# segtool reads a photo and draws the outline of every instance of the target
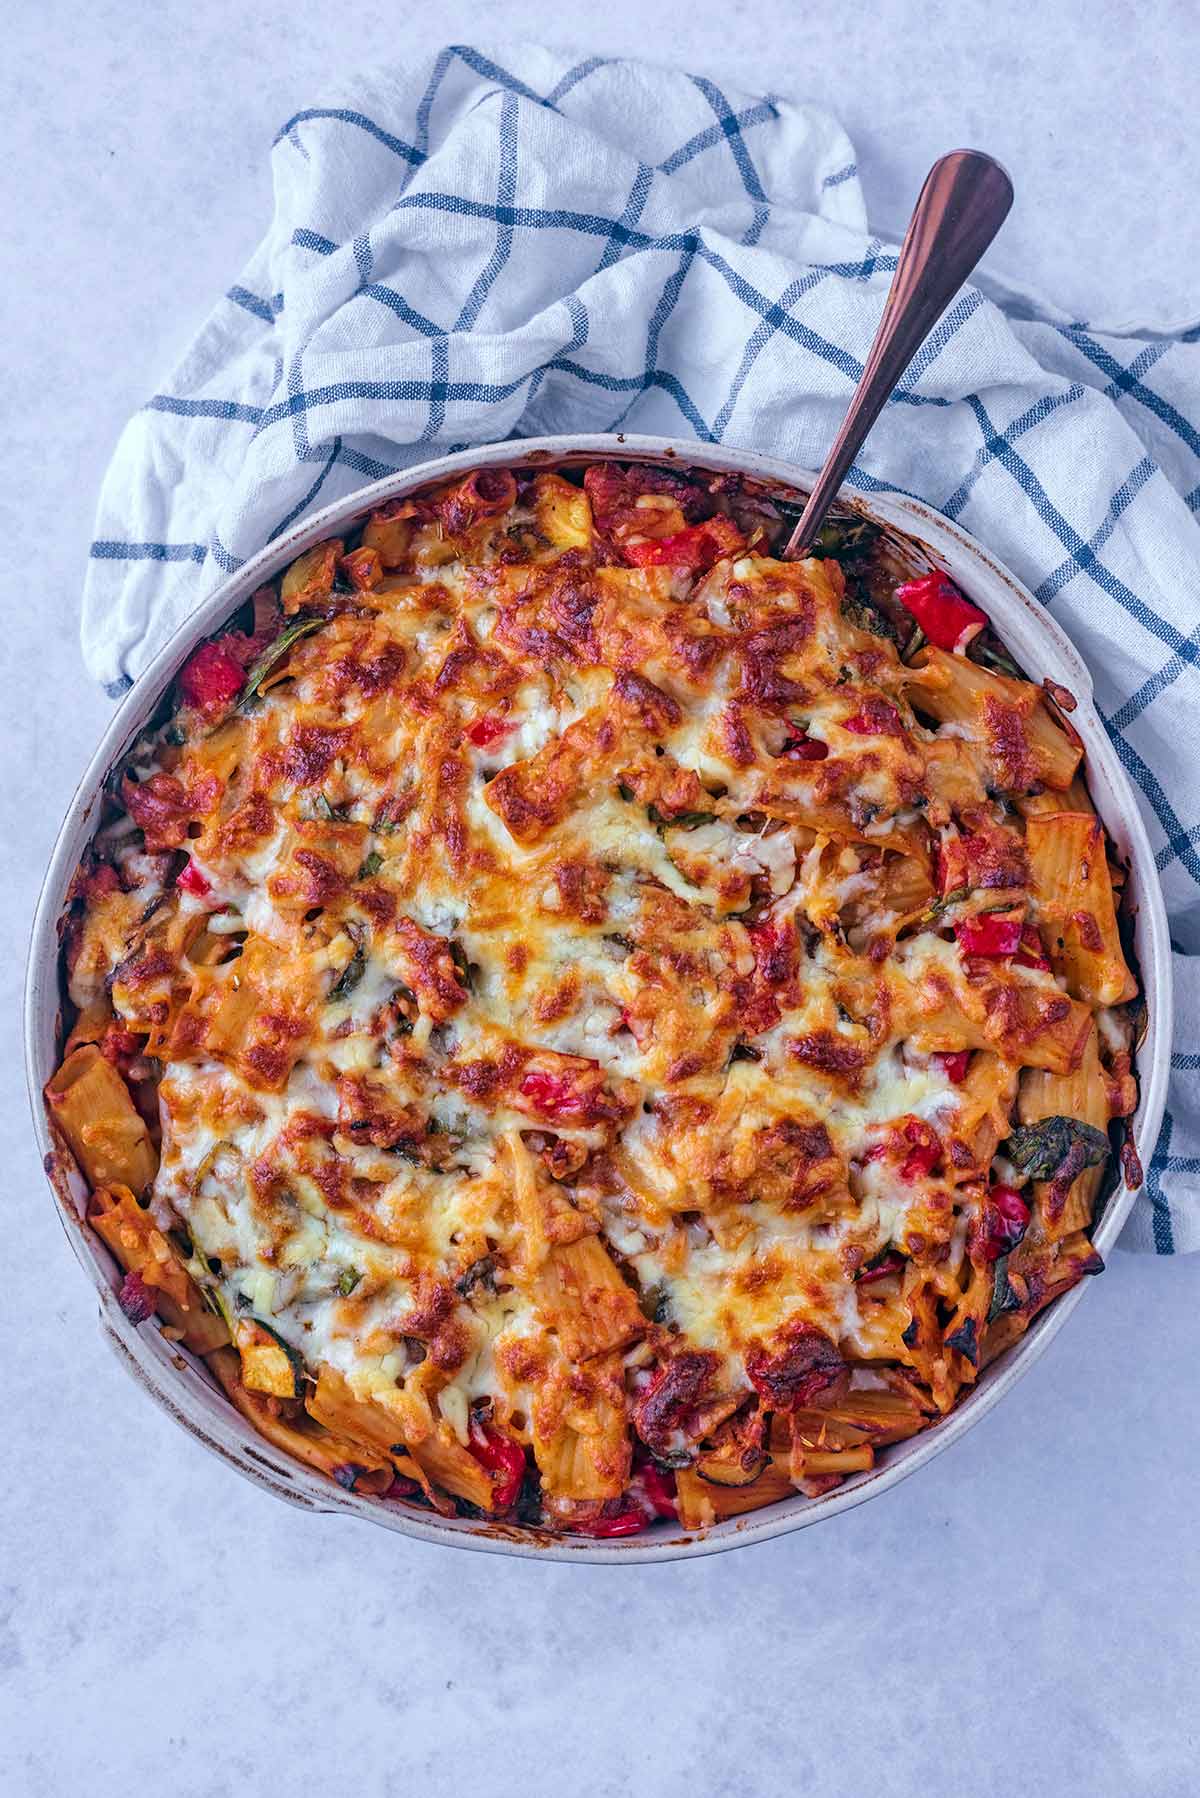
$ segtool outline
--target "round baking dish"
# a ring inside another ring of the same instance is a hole
[[[191,649],[223,625],[255,589],[309,547],[373,506],[457,473],[484,466],[523,469],[608,456],[747,474],[792,494],[808,492],[813,476],[760,454],[655,437],[602,435],[547,438],[479,447],[405,470],[329,506],[270,543],[208,597],[161,651],[119,706],[74,796],[54,849],[34,922],[26,991],[26,1062],[37,1140],[63,1225],[80,1264],[98,1292],[102,1332],[128,1369],[155,1401],[205,1445],[251,1480],[301,1508],[357,1515],[418,1539],[486,1551],[565,1560],[633,1563],[712,1553],[779,1535],[826,1518],[881,1492],[946,1448],[987,1411],[1044,1349],[1083,1295],[1083,1282],[1046,1310],[1016,1344],[987,1369],[962,1403],[937,1426],[887,1450],[878,1466],[817,1499],[800,1495],[695,1533],[664,1523],[642,1536],[608,1541],[560,1536],[485,1520],[447,1518],[336,1488],[268,1444],[235,1412],[203,1368],[153,1325],[131,1325],[117,1304],[117,1266],[82,1217],[86,1188],[72,1161],[51,1134],[41,1094],[57,1063],[61,1038],[60,931],[68,887],[94,828],[104,779],[145,725]],[[1094,709],[1088,670],[1067,638],[1023,586],[967,534],[919,502],[894,494],[863,499],[846,491],[842,501],[925,549],[984,608],[1028,675],[1067,687],[1079,703],[1071,719],[1085,746],[1091,794],[1120,856],[1128,863],[1135,945],[1149,1020],[1138,1058],[1140,1097],[1132,1131],[1141,1159],[1148,1162],[1165,1103],[1171,1029],[1170,951],[1167,924],[1152,852],[1129,784]],[[1113,1247],[1135,1195],[1122,1181],[1092,1236],[1102,1255]]]

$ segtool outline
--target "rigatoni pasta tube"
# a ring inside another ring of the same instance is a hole
[[[146,1125],[135,1107],[124,1080],[95,1044],[83,1044],[71,1052],[48,1084],[45,1092],[53,1115],[91,1186],[121,1184],[139,1195],[148,1188],[157,1170],[158,1158]]]
[[[1125,961],[1118,930],[1103,827],[1094,813],[1044,812],[1028,819],[1026,839],[1038,917],[1044,926],[1055,968],[1065,976],[1071,993],[1093,1006],[1113,1006],[1133,997],[1137,987]]]

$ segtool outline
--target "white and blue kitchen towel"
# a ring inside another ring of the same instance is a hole
[[[500,54],[457,46],[427,64],[357,78],[352,103],[308,108],[284,124],[274,147],[275,219],[250,265],[210,315],[180,366],[126,428],[104,485],[85,596],[82,637],[88,666],[115,696],[213,584],[307,511],[418,459],[506,436],[628,428],[754,447],[811,467],[825,455],[873,336],[895,262],[893,248],[869,234],[853,149],[833,118],[815,108],[728,91],[710,80],[640,65],[529,49]],[[1099,709],[1143,803],[1172,915],[1180,1025],[1169,1108],[1125,1242],[1167,1254],[1200,1246],[1200,328],[1146,339],[1065,322],[1007,294],[1003,310],[972,287],[959,296],[885,410],[850,480],[863,491],[909,490],[962,523],[1012,567],[1073,637],[1091,666]]]

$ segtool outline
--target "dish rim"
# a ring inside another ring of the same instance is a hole
[[[36,1139],[61,1222],[78,1260],[97,1290],[102,1334],[148,1394],[198,1440],[252,1481],[301,1508],[360,1516],[416,1540],[537,1559],[636,1564],[711,1554],[777,1537],[846,1511],[892,1487],[950,1447],[1010,1390],[1065,1324],[1090,1282],[1082,1281],[1048,1307],[947,1416],[911,1440],[891,1446],[881,1463],[819,1499],[796,1496],[698,1531],[663,1529],[607,1542],[482,1520],[440,1517],[337,1489],[256,1435],[191,1358],[152,1327],[130,1325],[116,1302],[114,1262],[78,1212],[83,1184],[52,1135],[42,1096],[60,1039],[59,928],[69,882],[95,826],[91,818],[108,773],[146,724],[188,653],[227,621],[255,588],[316,542],[376,505],[441,479],[482,467],[538,468],[607,457],[738,473],[807,494],[815,475],[758,452],[655,435],[586,432],[486,444],[418,463],[338,499],[272,539],[212,591],[166,641],[122,699],[80,779],[56,838],[34,915],[25,987],[24,1032],[26,1074]],[[1090,674],[1069,638],[1017,578],[969,534],[918,499],[896,492],[864,494],[844,486],[838,500],[912,538],[969,589],[1025,669],[1033,667],[1076,695],[1072,722],[1084,740],[1090,785],[1105,826],[1128,863],[1135,896],[1135,945],[1149,1022],[1138,1054],[1139,1101],[1132,1132],[1143,1166],[1148,1165],[1165,1106],[1172,1024],[1169,931],[1154,856],[1132,788],[1095,710]],[[1092,1237],[1102,1256],[1113,1246],[1136,1197],[1122,1177]]]

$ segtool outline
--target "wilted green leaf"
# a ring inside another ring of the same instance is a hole
[[[328,620],[315,617],[298,617],[288,624],[255,661],[248,672],[246,684],[236,709],[243,712],[249,710],[259,697],[262,683],[296,641],[322,627]]]
[[[1013,1130],[1002,1149],[1020,1172],[1035,1180],[1052,1180],[1070,1155],[1076,1173],[1089,1166],[1100,1166],[1109,1158],[1110,1146],[1106,1133],[1075,1118],[1055,1115]]]
[[[366,965],[366,952],[362,943],[357,943],[350,961],[343,970],[331,989],[328,996],[331,1001],[343,999],[350,994],[362,979]]]

